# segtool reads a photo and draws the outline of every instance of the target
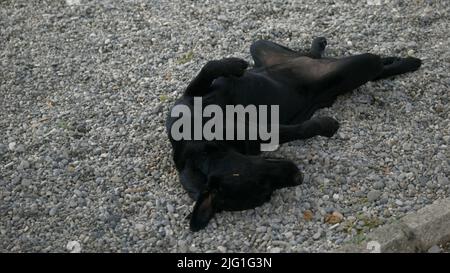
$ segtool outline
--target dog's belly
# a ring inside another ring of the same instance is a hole
[[[226,98],[227,104],[238,105],[253,105],[257,106],[264,105],[279,105],[279,124],[290,124],[295,118],[297,121],[299,116],[304,116],[305,120],[309,118],[310,107],[312,102],[308,97],[299,90],[295,90],[292,86],[287,85],[274,80],[263,71],[257,70],[256,71],[248,70],[242,77],[236,78],[219,78],[214,84],[215,89],[224,94],[223,98]]]

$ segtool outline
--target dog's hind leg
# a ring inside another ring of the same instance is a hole
[[[310,49],[304,51],[295,51],[286,47],[270,41],[264,40],[259,40],[253,43],[250,48],[250,52],[255,63],[255,67],[266,67],[286,62],[294,58],[302,56],[306,56],[312,58],[317,59],[321,58],[325,49],[327,42],[324,37],[317,37],[312,41]]]
[[[293,58],[300,56],[299,53],[286,47],[267,40],[258,40],[252,44],[250,48],[250,52],[255,64],[255,67],[266,67],[285,62]]]
[[[411,57],[404,58],[392,57],[381,58],[383,65],[383,67],[381,72],[373,81],[386,78],[392,76],[401,74],[414,71],[418,69],[421,65],[421,60],[417,58]]]
[[[358,87],[375,78],[381,73],[383,66],[380,56],[372,54],[363,54],[359,55],[338,59],[313,59],[305,57],[300,57],[288,63],[280,65],[272,71],[273,77],[289,83],[289,85],[294,87],[302,95],[309,99],[307,108],[301,109],[289,122],[289,124],[297,124],[309,119],[314,113],[318,109],[331,106],[338,96],[353,90]]]

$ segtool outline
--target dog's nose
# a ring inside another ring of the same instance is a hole
[[[302,184],[303,180],[303,176],[301,172],[298,172],[294,177],[294,181],[296,185],[298,185]]]

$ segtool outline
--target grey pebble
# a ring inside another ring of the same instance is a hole
[[[227,248],[223,246],[219,246],[216,248],[220,251],[218,252],[225,253],[226,253],[227,249]]]
[[[322,237],[323,231],[324,230],[320,229],[311,237],[315,240],[318,240]]]
[[[111,182],[116,183],[121,183],[123,181],[121,177],[115,176],[114,175],[111,179]]]
[[[22,160],[20,164],[19,165],[19,169],[25,170],[29,168],[30,167],[30,163],[26,160]]]
[[[265,233],[267,229],[265,226],[261,226],[256,228],[256,232],[261,233]]]
[[[169,213],[173,213],[175,209],[174,208],[171,204],[167,204],[167,210]]]
[[[30,179],[24,178],[21,182],[22,186],[26,187],[31,185],[32,181]]]
[[[367,194],[367,198],[369,202],[373,202],[377,200],[381,195],[381,191],[377,190],[372,190]]]
[[[8,145],[9,150],[14,151],[16,148],[16,142],[10,142]]]
[[[280,253],[282,249],[279,247],[274,247],[270,249],[270,253]]]
[[[54,216],[56,214],[57,210],[56,208],[51,208],[49,211],[49,216]]]
[[[374,183],[373,186],[374,189],[379,190],[383,189],[385,185],[384,184],[382,181],[378,181]]]
[[[356,149],[362,149],[364,146],[364,144],[360,143],[356,143],[356,145],[355,143],[353,147]]]
[[[434,245],[430,248],[429,248],[427,252],[430,253],[441,253],[443,251],[442,248],[437,245]]]
[[[445,176],[441,174],[440,176],[439,174],[437,180],[440,185],[448,185],[449,183],[449,179]]]

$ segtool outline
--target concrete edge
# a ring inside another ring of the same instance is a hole
[[[367,252],[365,253],[404,252],[425,252],[434,245],[450,241],[450,198],[436,200],[433,204],[428,205],[414,213],[408,214],[396,222],[382,226],[369,233],[364,241],[358,244],[348,244],[336,250],[336,252],[354,253]]]

